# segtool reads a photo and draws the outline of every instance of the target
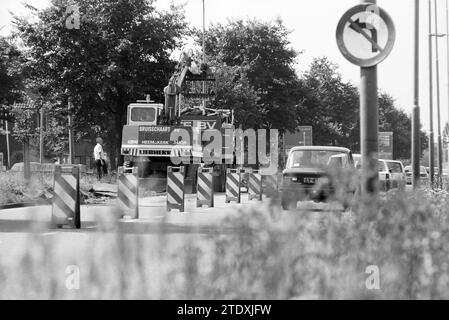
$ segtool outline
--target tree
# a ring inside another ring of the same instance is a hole
[[[297,114],[298,122],[302,125],[309,125],[313,126],[314,134],[314,144],[321,145],[330,145],[345,146],[357,151],[359,144],[359,99],[357,87],[348,82],[344,82],[338,72],[338,66],[329,61],[326,57],[314,59],[310,66],[309,70],[305,72],[301,80],[301,94],[303,98],[297,109]]]
[[[288,37],[290,33],[283,25],[280,20],[272,22],[263,22],[256,20],[237,20],[229,22],[225,25],[221,24],[212,25],[207,31],[206,38],[206,51],[216,61],[222,64],[224,69],[230,71],[229,67],[238,67],[238,78],[244,82],[234,81],[236,87],[234,92],[251,87],[251,95],[257,94],[256,105],[250,104],[247,109],[242,103],[236,109],[237,119],[246,119],[247,114],[257,116],[252,120],[254,128],[273,128],[294,130],[297,125],[295,118],[295,112],[298,102],[298,78],[294,69],[295,60],[298,54],[291,46]],[[249,98],[243,95],[241,102]],[[251,101],[255,102],[252,96]]]
[[[250,84],[246,74],[246,68],[239,66],[228,66],[222,62],[216,61],[211,61],[210,64],[214,71],[217,85],[216,99],[213,103],[213,107],[228,109],[233,109],[235,113],[235,121],[238,127],[241,125],[243,129],[254,128],[258,127],[262,121],[262,117],[258,109],[258,105],[259,97],[258,93]]]
[[[381,92],[379,95],[379,131],[393,132],[393,147],[394,153],[393,155],[395,159],[409,159],[411,156],[411,118],[402,110],[395,107],[395,102],[394,98],[385,92]],[[426,148],[428,148],[428,139],[425,132],[421,131],[421,152],[423,153]]]
[[[52,0],[51,6],[41,11],[28,6],[35,19],[27,19],[23,17],[15,17],[16,34],[23,42],[26,47],[26,53],[29,58],[26,69],[31,84],[46,103],[51,101],[55,110],[62,115],[67,109],[67,101],[69,97],[73,100],[75,129],[93,131],[88,127],[99,126],[112,160],[120,154],[122,128],[125,122],[127,105],[149,92],[156,101],[163,101],[163,87],[167,84],[171,73],[174,69],[174,63],[170,59],[170,54],[178,45],[181,37],[187,31],[181,7],[172,6],[169,12],[156,11],[153,0],[122,1],[108,0],[78,0],[80,15],[80,29],[67,29],[66,20],[70,18],[66,13],[66,8],[73,2],[62,0]]]
[[[348,147],[355,152],[360,152],[360,132],[359,91],[352,83],[343,81],[337,65],[330,62],[326,57],[314,59],[310,66],[301,79],[301,94],[303,98],[297,109],[298,122],[302,125],[312,125],[314,132],[314,143],[320,145],[335,145]],[[379,131],[393,132],[394,157],[398,159],[409,159],[411,152],[411,119],[403,110],[396,108],[394,99],[388,93],[379,92]],[[421,132],[422,151],[427,147],[428,143],[425,133]]]
[[[6,118],[7,114],[10,110],[10,105],[20,98],[20,91],[23,85],[20,65],[23,61],[23,57],[17,47],[8,39],[0,36],[0,114],[0,118]]]

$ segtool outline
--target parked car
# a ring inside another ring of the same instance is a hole
[[[362,167],[362,156],[359,154],[353,154],[354,167],[357,169],[361,169]]]
[[[429,183],[429,175],[425,167],[424,166],[420,166],[420,181],[425,184]],[[406,180],[407,184],[412,184],[412,165],[411,167],[410,165],[405,167],[406,176]]]
[[[403,163],[400,161],[390,160],[386,160],[387,165],[390,173],[391,188],[397,188],[403,190],[405,189],[407,183],[406,180],[406,176]]]
[[[406,183],[409,185],[413,184],[412,183],[412,167],[409,165],[404,168],[406,175]]]
[[[335,195],[335,187],[336,183],[333,179],[330,173],[331,170],[346,170],[354,168],[353,158],[350,150],[345,148],[333,147],[306,146],[304,147],[295,147],[290,150],[283,176],[281,187],[281,202],[283,209],[289,209],[296,206],[297,202],[305,200],[325,201]],[[346,192],[354,194],[355,190],[345,190]]]
[[[385,160],[380,159],[379,161],[378,159],[378,166],[379,186],[380,190],[384,191],[388,191],[392,188],[391,177],[389,166]],[[354,154],[353,156],[355,168],[361,170],[362,168],[362,156],[359,154]],[[404,183],[405,181],[405,173],[404,175]]]
[[[390,172],[387,162],[385,160],[379,159],[378,162],[379,182],[380,190],[383,191],[388,191],[391,189],[391,185]]]

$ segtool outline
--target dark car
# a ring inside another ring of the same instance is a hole
[[[330,147],[308,146],[310,147],[296,147],[291,150],[289,154],[285,170],[283,172],[283,180],[281,188],[282,193],[281,202],[283,208],[288,209],[295,207],[298,201],[311,200],[319,202],[327,200],[335,194],[334,182],[331,172],[337,170],[349,170],[354,169],[354,164],[352,154],[348,148]],[[349,193],[355,190],[348,190]]]

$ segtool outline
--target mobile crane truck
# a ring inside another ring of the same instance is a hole
[[[216,129],[224,133],[226,129],[234,129],[234,119],[232,110],[207,108],[207,103],[215,99],[216,81],[210,67],[195,60],[192,53],[183,53],[182,57],[169,81],[168,86],[164,88],[165,104],[153,103],[148,95],[146,100],[140,100],[127,106],[127,123],[123,128],[121,153],[124,157],[125,167],[137,166],[139,170],[139,177],[152,177],[162,179],[166,178],[167,167],[172,165],[171,156],[175,151],[184,157],[190,157],[191,161],[186,167],[186,179],[192,181],[192,188],[195,189],[196,174],[198,167],[202,163],[203,156],[202,147],[209,142],[202,142],[201,135],[207,130]],[[215,180],[214,185],[215,191],[224,191],[226,170],[235,163],[234,146],[223,146],[222,163],[213,163]],[[170,139],[172,132],[182,129],[188,130],[191,135],[190,143],[180,145]],[[196,163],[192,159],[197,159]]]

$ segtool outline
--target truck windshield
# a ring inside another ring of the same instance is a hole
[[[155,110],[154,108],[134,107],[136,108],[132,108],[131,115],[131,121],[138,122],[153,122],[155,119]]]
[[[305,150],[303,151],[294,151],[290,156],[287,163],[287,168],[291,169],[294,168],[345,168],[349,167],[349,158],[348,154],[334,151],[318,150]]]

